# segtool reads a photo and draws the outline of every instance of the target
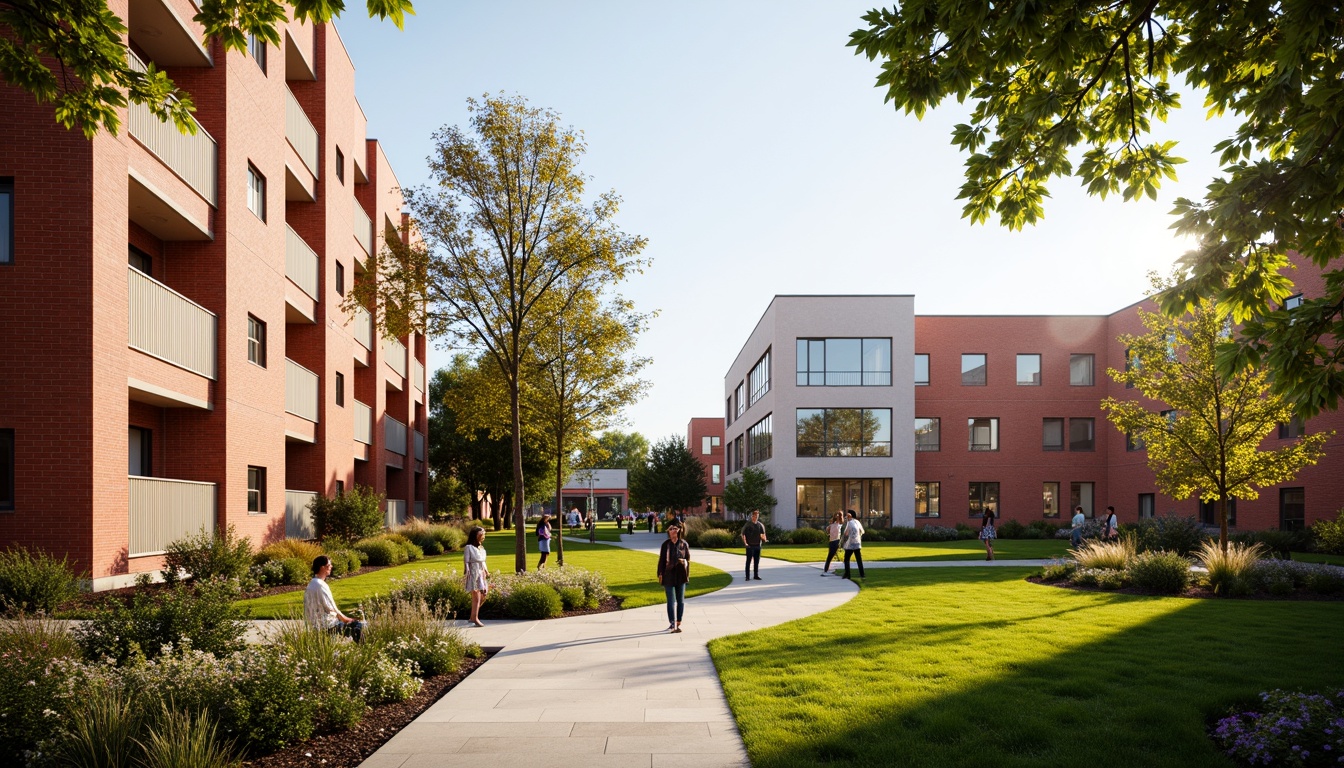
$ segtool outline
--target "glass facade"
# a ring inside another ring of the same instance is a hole
[[[847,479],[813,479],[799,478],[797,482],[797,515],[798,527],[810,527],[824,528],[832,515],[852,509],[864,526],[869,528],[890,526],[890,506],[891,480],[887,478]]]
[[[770,390],[770,351],[768,350],[753,368],[748,377],[750,397],[749,405],[753,405]]]
[[[915,482],[915,516],[921,518],[935,518],[940,517],[940,482]]]
[[[747,466],[754,465],[772,457],[772,415],[768,415],[747,430]]]
[[[940,418],[915,418],[915,451],[920,452],[935,452],[940,450]]]
[[[986,510],[998,515],[999,499],[999,482],[976,482],[969,482],[969,517],[981,517]]]
[[[802,457],[854,457],[891,455],[891,409],[796,409],[796,455]]]
[[[796,344],[796,386],[891,386],[891,338],[838,338],[812,339],[798,338]]]

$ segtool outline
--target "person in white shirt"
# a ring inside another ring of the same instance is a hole
[[[1085,523],[1085,519],[1082,506],[1077,506],[1072,521],[1071,543],[1075,547],[1080,546],[1082,539],[1082,528]]]
[[[338,608],[326,579],[330,576],[332,569],[331,559],[325,555],[316,557],[312,565],[313,578],[305,590],[303,602],[305,620],[315,628],[327,631],[336,631],[351,637],[356,642],[360,642],[365,623],[344,614]]]
[[[842,531],[841,541],[844,552],[844,571],[843,578],[850,579],[851,575],[850,566],[851,556],[857,560],[858,573],[860,578],[866,578],[861,554],[862,538],[864,527],[857,519],[855,511],[851,509],[846,511],[847,520]]]
[[[1118,538],[1118,519],[1113,506],[1108,506],[1103,537],[1106,540],[1112,540]]]
[[[478,627],[484,626],[479,617],[479,611],[489,589],[486,561],[487,554],[484,546],[485,530],[478,526],[471,529],[468,535],[468,543],[464,548],[464,587],[471,595],[471,604],[470,623]]]

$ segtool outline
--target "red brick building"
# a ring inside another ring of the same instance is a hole
[[[225,51],[216,40],[205,44],[189,0],[111,1],[110,9],[127,22],[131,61],[156,63],[194,98],[200,131],[185,136],[135,105],[124,112],[121,132],[87,139],[55,125],[52,109],[19,90],[0,86],[0,111],[7,119],[0,141],[0,240],[0,326],[10,330],[0,362],[0,540],[67,554],[102,587],[123,583],[136,573],[158,569],[165,545],[186,533],[232,525],[255,542],[312,534],[303,508],[314,493],[333,493],[358,483],[386,493],[390,521],[418,512],[426,500],[424,338],[378,339],[367,312],[345,313],[339,306],[385,232],[405,237],[397,181],[378,143],[365,137],[365,118],[354,96],[354,67],[332,25],[287,24],[279,47],[255,43],[248,52]]]
[[[696,417],[690,419],[687,429],[687,447],[703,466],[706,485],[707,501],[689,511],[693,514],[723,513],[722,499],[724,484],[724,448],[723,444],[724,420],[716,417]]]

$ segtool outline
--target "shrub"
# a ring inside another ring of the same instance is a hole
[[[1190,581],[1190,562],[1184,557],[1176,553],[1160,552],[1144,552],[1133,557],[1126,569],[1126,574],[1130,583],[1140,590],[1157,594],[1179,594],[1185,591]]]
[[[699,546],[708,549],[720,549],[733,547],[735,543],[740,543],[740,538],[725,530],[714,529],[705,531],[699,535]]]
[[[1048,520],[1034,520],[1027,524],[1028,529],[1036,531],[1040,534],[1040,538],[1053,538],[1060,529],[1060,526]]]
[[[68,556],[58,560],[44,551],[17,547],[0,553],[0,611],[40,611],[51,612],[59,605],[75,597],[80,591],[80,583],[87,575],[83,573],[75,573],[68,560]]]
[[[559,616],[563,611],[561,597],[555,589],[547,585],[539,584],[527,584],[513,590],[508,602],[509,613],[514,617],[520,619],[544,619]]]
[[[259,565],[254,565],[250,571],[250,576],[260,584],[264,586],[278,586],[285,583],[284,567],[280,561],[271,560]]]
[[[355,485],[353,489],[332,497],[316,496],[310,504],[314,525],[319,538],[343,541],[355,541],[375,535],[383,529],[384,517],[381,507],[384,496],[365,486]]]
[[[1118,589],[1126,585],[1125,572],[1120,570],[1105,568],[1083,568],[1079,567],[1070,578],[1071,583],[1084,586],[1093,586],[1106,590]]]
[[[221,737],[217,724],[206,714],[179,711],[165,704],[158,713],[143,739],[137,741],[141,755],[137,768],[234,768],[240,763],[234,743]]]
[[[299,585],[307,583],[312,575],[311,560],[306,561],[295,557],[290,557],[279,561],[282,570],[283,584],[290,585]]]
[[[565,586],[557,590],[560,597],[563,608],[566,611],[581,609],[585,607],[585,595],[584,590],[580,587]]]
[[[969,537],[963,535],[962,531],[957,528],[950,528],[943,526],[927,525],[919,529],[920,535],[919,541],[951,541]],[[970,532],[973,536],[977,534],[971,529],[966,527],[966,531]]]
[[[1102,520],[1091,519],[1093,520],[1085,520],[1084,524],[1080,527],[1082,539],[1100,539],[1104,531],[1104,525]],[[1054,534],[1055,538],[1060,538],[1069,539],[1072,535],[1072,525],[1057,529]]]
[[[198,533],[170,543],[166,549],[164,575],[166,581],[173,582],[184,572],[192,579],[201,581],[219,578],[240,580],[246,576],[253,561],[252,545],[248,539],[239,537],[231,524],[222,531],[208,532],[203,529]]]
[[[704,532],[711,529],[711,524],[705,517],[694,516],[688,518],[683,527],[682,535],[690,546],[695,547],[700,547],[699,537]],[[641,521],[636,521],[637,525]]]
[[[1212,737],[1226,753],[1240,764],[1297,766],[1330,764],[1338,754],[1344,754],[1344,728],[1339,727],[1344,715],[1344,691],[1336,691],[1332,696],[1275,690],[1260,694],[1260,704],[1251,712],[1234,712],[1214,725]]]
[[[1303,581],[1303,586],[1309,591],[1323,595],[1334,595],[1344,591],[1344,568],[1325,565],[1315,564],[1316,566],[1306,572]]]
[[[134,768],[139,751],[136,739],[140,734],[145,718],[143,711],[136,701],[119,690],[95,687],[80,698],[72,710],[64,733],[57,742],[54,759],[58,765],[85,768]]]
[[[181,646],[185,643],[198,650],[219,655],[242,649],[247,623],[238,617],[231,603],[238,593],[237,583],[223,580],[212,580],[190,585],[176,584],[154,593],[137,592],[129,602],[117,601],[75,630],[75,636],[86,657],[92,659],[110,658],[120,663],[142,656],[149,659],[159,656],[167,646]]]
[[[1283,531],[1269,530],[1240,532],[1229,536],[1229,540],[1244,544],[1259,544],[1263,545],[1268,555],[1284,559],[1290,559],[1293,551],[1303,552],[1310,551],[1313,545],[1311,534],[1306,531]]]
[[[1252,587],[1251,574],[1255,563],[1261,559],[1264,549],[1261,544],[1244,545],[1230,541],[1225,553],[1217,541],[1206,541],[1195,555],[1207,570],[1207,578],[1209,586],[1215,594],[1223,596],[1242,596],[1249,593]]]
[[[804,527],[792,531],[789,536],[788,543],[799,545],[811,545],[827,543],[828,537],[826,532],[817,528]]]
[[[363,554],[370,566],[386,566],[397,565],[407,562],[407,557],[405,548],[392,541],[382,537],[361,540],[352,545],[354,550]]]
[[[273,560],[282,560],[288,558],[297,558],[311,564],[316,557],[325,553],[323,547],[317,543],[298,539],[283,539],[267,545],[258,551],[254,559],[258,564]]]
[[[439,579],[428,587],[425,592],[425,598],[432,608],[445,612],[451,616],[462,615],[468,615],[470,610],[470,595],[459,579],[451,577]]]
[[[365,634],[365,642],[381,645],[388,656],[396,660],[412,662],[420,674],[430,677],[457,671],[466,656],[479,654],[479,648],[467,642],[458,630],[447,626],[448,614],[433,608],[423,600],[411,600],[395,597],[389,600],[378,602],[365,607],[370,620]]]
[[[7,765],[21,764],[22,752],[55,735],[58,719],[44,714],[49,709],[61,710],[56,694],[64,681],[62,676],[54,671],[54,661],[77,656],[80,650],[61,625],[43,616],[20,616],[0,623],[0,698],[3,714],[0,718],[0,760]]]
[[[332,576],[351,575],[357,573],[363,567],[359,552],[349,549],[337,549],[327,553],[333,564]]]
[[[417,545],[409,541],[401,545],[405,553],[407,562],[413,562],[422,559],[425,554],[423,549]]]
[[[379,696],[375,701],[387,700],[389,682],[393,701],[405,699],[419,690],[418,683],[409,686],[397,685],[395,679],[413,680],[410,662],[392,664],[391,669],[378,665],[382,647],[376,643],[357,644],[338,634],[313,629],[305,624],[296,624],[282,628],[274,637],[274,644],[284,650],[293,662],[296,672],[315,700],[315,725],[318,730],[353,727],[362,717],[366,704],[364,691],[369,690],[369,679],[374,676]]]
[[[1069,579],[1077,569],[1077,565],[1070,561],[1052,560],[1037,573],[1038,577],[1047,582],[1054,582]]]
[[[1027,526],[1014,519],[1000,522],[996,528],[996,534],[999,538],[1010,539],[1018,539],[1023,538],[1027,530]]]
[[[219,715],[224,734],[245,743],[250,751],[263,754],[311,737],[315,731],[317,715],[317,702],[295,672],[296,660],[286,649],[278,646],[264,646],[235,654],[229,658],[226,673],[229,684],[219,705]]]
[[[1172,515],[1142,519],[1132,526],[1134,533],[1137,551],[1165,551],[1185,555],[1192,555],[1209,538],[1202,524],[1195,517],[1179,517]]]
[[[1316,551],[1324,553],[1340,555],[1344,553],[1344,509],[1341,509],[1334,520],[1322,519],[1315,522],[1310,529]]]
[[[1122,538],[1117,540],[1109,541],[1091,540],[1083,542],[1079,547],[1069,550],[1070,556],[1077,562],[1080,569],[1101,569],[1124,570],[1135,554],[1134,540],[1127,538]]]

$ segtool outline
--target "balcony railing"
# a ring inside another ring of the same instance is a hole
[[[307,507],[318,494],[314,492],[286,490],[285,495],[285,514],[286,538],[303,539],[308,540],[318,538],[313,524],[311,510]]]
[[[127,124],[130,134],[212,205],[217,205],[217,145],[213,138],[196,122],[197,131],[194,135],[181,133],[174,123],[161,121],[144,104],[132,103],[128,106]],[[142,73],[146,68],[144,62],[133,52],[128,49],[127,54],[130,67]]]
[[[397,499],[386,499],[386,524],[389,528],[406,523],[407,504],[405,500]]]
[[[352,321],[354,339],[369,351],[373,350],[373,323],[370,313],[365,309],[361,307],[355,310]]]
[[[318,133],[291,91],[286,87],[286,102],[285,125],[286,138],[315,178],[319,177],[318,150],[319,144]]]
[[[367,254],[371,255],[375,254],[374,247],[373,226],[369,217],[358,200],[352,197],[353,212],[352,217],[355,238]]]
[[[424,381],[425,377],[425,373],[424,366],[417,360],[412,360],[412,376],[413,384],[416,390],[423,392],[425,385]]]
[[[367,445],[373,445],[373,416],[371,407],[355,399],[354,420],[354,440]]]
[[[132,476],[129,480],[129,537],[128,554],[132,557],[162,554],[172,542],[203,531],[213,533],[215,529],[216,485],[212,483]]]
[[[385,449],[402,456],[406,456],[407,426],[401,422],[390,416],[385,416]]]
[[[128,267],[129,329],[129,346],[180,367],[211,379],[216,378],[216,333],[217,319],[214,314],[133,267]]]
[[[423,462],[425,459],[425,437],[421,432],[415,431],[413,433],[414,456],[415,460]]]
[[[318,423],[320,388],[320,380],[318,375],[291,360],[286,359],[285,407],[287,412],[311,422]]]
[[[315,301],[319,299],[319,259],[317,255],[305,241],[287,225],[286,230],[286,276]]]
[[[383,339],[382,346],[385,360],[388,366],[405,379],[407,372],[406,366],[408,357],[406,347],[398,340]]]

